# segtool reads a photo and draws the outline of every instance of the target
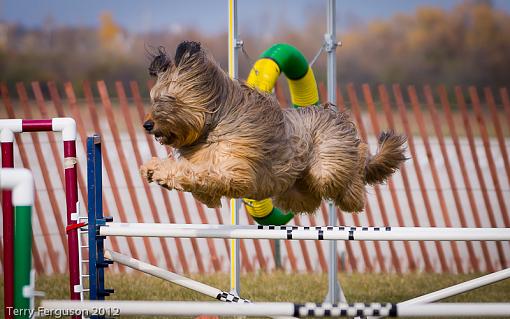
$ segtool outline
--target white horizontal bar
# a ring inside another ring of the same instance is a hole
[[[121,228],[140,227],[144,227],[153,229],[156,228],[169,228],[176,229],[174,228],[187,229],[199,229],[203,228],[208,229],[232,229],[232,227],[238,228],[249,229],[257,229],[257,225],[235,225],[237,226],[218,224],[186,224],[164,223],[125,223],[109,222],[105,224],[109,227]],[[288,227],[287,225],[283,227]]]
[[[105,226],[117,228],[126,228],[135,227],[153,229],[159,228],[166,229],[220,229],[224,230],[241,229],[253,229],[276,230],[324,230],[328,229],[335,230],[355,230],[362,231],[360,230],[377,231],[384,231],[388,229],[393,229],[397,230],[402,229],[408,229],[413,230],[419,227],[389,227],[385,226],[379,227],[333,226],[306,226],[284,225],[236,225],[214,224],[186,224],[164,223],[121,223],[111,222],[106,224]]]
[[[182,302],[174,301],[169,302],[147,301],[84,301],[80,302],[65,300],[42,300],[41,307],[48,310],[62,310],[99,311],[103,310],[107,311],[118,310],[118,315],[122,316],[137,315],[155,315],[168,316],[172,315],[193,316],[206,315],[239,316],[287,316],[293,314],[294,306],[292,303],[282,303],[276,306],[271,303],[249,304],[251,303],[231,303],[205,302]]]
[[[433,227],[404,227],[382,226],[371,226],[367,227],[363,226],[330,226],[326,225],[322,226],[307,226],[285,225],[236,225],[214,224],[188,224],[166,223],[126,223],[108,222],[105,226],[119,228],[129,228],[134,227],[154,229],[156,228],[171,229],[233,229],[258,229],[291,230],[325,230],[329,229],[336,230],[371,231],[405,230],[412,231],[422,230],[426,231],[447,230],[479,229],[477,228]]]
[[[107,236],[124,236],[147,237],[171,237],[194,238],[219,238],[242,239],[287,239],[287,232],[280,230],[268,230],[246,229],[234,229],[230,230],[226,229],[168,229],[161,228],[157,229],[149,229],[144,227],[140,228],[112,228],[105,226],[107,227],[100,227],[100,235]],[[292,239],[307,239],[312,240],[317,239],[317,231],[298,231],[291,232],[296,236]],[[347,239],[348,233],[340,233],[341,237],[335,239]]]
[[[339,305],[309,303],[305,304],[283,303],[228,303],[173,301],[169,302],[161,301],[81,301],[55,300],[43,300],[40,306],[49,310],[72,311],[105,311],[110,312],[115,311],[117,315],[150,315],[173,316],[196,316],[203,315],[226,316],[286,316],[305,317],[309,316],[322,317],[333,317],[363,315],[372,315],[377,310],[381,315],[394,317],[399,316],[416,317],[435,316],[481,316],[485,317],[494,316],[507,316],[510,312],[510,303],[446,303],[419,305],[370,304],[337,304]]]
[[[302,227],[295,229],[291,227],[281,229],[279,225],[272,229],[267,226],[260,230],[257,226],[247,227],[212,225],[205,227],[192,228],[188,226],[184,228],[179,228],[172,224],[159,224],[159,226],[151,227],[144,224],[119,224],[111,223],[100,227],[100,235],[107,236],[161,237],[204,238],[255,239],[284,239],[307,240],[383,240],[392,241],[396,240],[415,241],[463,241],[510,240],[510,228],[444,228],[422,227],[333,227],[333,231],[326,226],[319,229],[311,226],[309,230]]]
[[[379,232],[386,231],[405,231],[414,232],[418,231],[429,232],[436,232],[457,231],[461,232],[465,231],[492,230],[494,229],[510,231],[510,228],[481,228],[459,227],[406,227],[384,226],[307,226],[283,225],[236,225],[214,224],[187,224],[165,223],[119,223],[111,222],[106,224],[106,226],[114,228],[133,228],[131,227],[154,229],[217,229],[225,230],[244,229],[275,230],[322,230],[367,231],[371,232],[375,231]]]
[[[422,317],[426,316],[431,317],[438,317],[465,316],[469,317],[478,316],[484,317],[497,316],[508,316],[510,313],[510,303],[435,303],[431,304],[403,305],[397,305],[397,312],[398,316],[407,317]]]

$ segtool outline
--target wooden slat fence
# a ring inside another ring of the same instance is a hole
[[[338,213],[338,223],[343,225],[372,226],[510,227],[510,164],[508,150],[510,143],[510,100],[507,88],[455,87],[448,91],[444,85],[422,87],[394,85],[349,85],[337,88],[338,109],[350,112],[359,129],[360,137],[369,143],[372,152],[376,152],[377,136],[381,130],[391,129],[408,135],[408,162],[386,184],[368,188],[365,212],[358,214]],[[166,157],[167,150],[145,134],[141,126],[149,102],[141,93],[137,82],[114,82],[109,90],[105,81],[92,82],[86,81],[78,88],[69,83],[16,83],[12,93],[4,82],[0,84],[1,99],[0,118],[44,118],[68,116],[75,118],[78,127],[79,193],[83,213],[86,207],[86,136],[96,132],[102,135],[104,148],[104,210],[120,222],[224,223],[230,220],[229,202],[224,199],[222,209],[210,209],[198,202],[189,194],[166,190],[142,181],[137,168],[152,156]],[[338,242],[339,270],[353,272],[396,272],[419,271],[464,273],[496,270],[508,266],[510,247],[509,242]],[[36,181],[34,236],[34,264],[38,273],[62,273],[67,271],[65,230],[64,183],[59,137],[49,133],[26,133],[16,136],[15,166],[33,169]],[[114,249],[173,271],[184,273],[229,271],[229,241],[222,239],[113,238],[107,243]],[[316,241],[282,241],[281,246],[282,267],[287,271],[327,272],[326,244]],[[276,268],[274,242],[267,240],[242,240],[241,247],[242,271],[270,271]],[[316,215],[295,217],[293,223],[301,225],[327,225],[327,211],[324,203]],[[277,86],[276,95],[283,105],[289,104],[282,89]],[[242,208],[241,224],[254,224]],[[321,97],[326,97],[324,84],[319,84]],[[129,271],[122,266],[115,266],[115,271]]]

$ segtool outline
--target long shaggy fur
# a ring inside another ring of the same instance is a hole
[[[373,156],[369,157],[365,169],[365,183],[372,185],[385,182],[386,178],[393,174],[398,168],[394,166],[394,163],[399,163],[407,160],[402,151],[402,145],[406,142],[406,138],[404,136],[396,135],[391,131],[389,132],[382,132],[379,137],[379,151]]]
[[[295,109],[282,109],[274,97],[249,87],[244,83],[230,79],[202,47],[197,42],[182,42],[178,48],[173,62],[162,49],[155,55],[149,71],[156,71],[157,81],[151,91],[152,109],[146,118],[146,128],[163,144],[174,147],[179,155],[175,158],[160,159],[154,158],[141,167],[142,175],[150,182],[154,181],[169,189],[189,191],[199,200],[211,207],[219,207],[221,196],[260,199],[272,197],[278,207],[296,212],[313,213],[319,206],[322,199],[332,199],[343,211],[356,212],[364,210],[365,184],[380,183],[392,174],[405,159],[403,146],[405,138],[390,132],[381,134],[379,151],[376,155],[370,156],[367,145],[359,140],[355,125],[346,113],[338,112],[327,105]]]

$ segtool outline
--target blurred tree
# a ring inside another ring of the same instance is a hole
[[[386,83],[439,84],[509,85],[510,68],[510,13],[496,10],[491,1],[467,0],[449,10],[433,7],[421,7],[412,14],[399,14],[385,20],[374,21],[368,24],[357,23],[350,31],[337,35],[344,45],[338,49],[338,75],[340,83]],[[30,29],[22,26],[0,23],[0,80],[9,82],[38,80],[73,81],[107,79],[130,80],[134,79],[144,82],[148,79],[147,66],[147,49],[164,45],[170,55],[181,40],[198,40],[206,46],[223,68],[227,67],[227,33],[208,35],[193,29],[139,33],[128,33],[115,22],[111,12],[103,12],[100,17],[99,28],[57,26],[47,21],[46,30]],[[284,18],[276,29],[263,31],[264,36],[247,32],[242,35],[249,58],[240,55],[240,78],[246,77],[253,62],[260,53],[274,43],[285,42],[297,46],[310,61],[322,44],[324,29],[324,8],[315,7],[309,11],[309,20],[301,29],[288,25]],[[318,81],[325,81],[326,59],[324,53],[313,66]]]
[[[344,46],[339,52],[343,62],[343,79],[348,78],[352,81],[384,82],[429,83],[500,85],[507,85],[510,68],[510,62],[507,57],[510,56],[510,16],[505,12],[499,12],[493,8],[490,1],[467,1],[448,11],[439,8],[425,7],[418,9],[414,16],[398,15],[387,21],[379,21],[345,35],[343,39]]]
[[[119,25],[115,23],[111,12],[107,11],[101,13],[100,18],[100,26],[98,31],[102,47],[110,49],[115,48],[121,34],[121,29]]]

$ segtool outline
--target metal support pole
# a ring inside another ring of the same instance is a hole
[[[231,290],[230,292],[238,296],[240,295],[240,253],[239,255],[240,247],[240,239],[231,239],[231,249],[230,253],[231,267],[231,277],[230,284]],[[239,225],[239,199],[231,199],[231,225]]]
[[[229,0],[229,54],[229,61],[228,68],[229,76],[233,79],[238,79],[238,50],[241,46],[241,42],[239,39],[238,30],[237,7],[237,0]]]
[[[281,241],[279,240],[273,240],[274,246],[274,253],[275,267],[277,270],[281,270],[282,269],[281,256]]]
[[[229,42],[228,68],[229,76],[233,79],[238,79],[238,50],[240,47],[240,42],[238,38],[237,7],[237,0],[229,0]],[[230,247],[231,273],[230,288],[231,286],[231,293],[235,294],[239,297],[240,291],[240,256],[239,252],[240,244],[239,239],[232,239]],[[231,199],[231,225],[238,225],[239,221],[239,199]]]
[[[327,54],[327,90],[328,102],[336,104],[336,78],[337,74],[336,69],[336,48],[337,44],[336,39],[336,24],[335,20],[336,14],[336,0],[328,0],[327,7],[327,31],[324,36],[325,40],[325,47]],[[329,241],[328,246],[328,294],[326,297],[325,302],[333,303],[340,302],[347,302],[338,280],[337,269],[337,241]],[[331,200],[328,204],[328,224],[332,226],[336,225],[336,210],[333,202]]]
[[[327,33],[324,35],[325,39],[325,48],[327,52],[327,91],[328,101],[332,103],[336,103],[336,47],[337,46],[336,39],[336,27],[335,18],[336,14],[335,10],[336,10],[335,0],[328,0],[327,11]]]

